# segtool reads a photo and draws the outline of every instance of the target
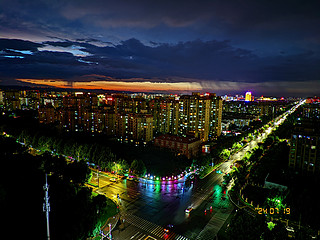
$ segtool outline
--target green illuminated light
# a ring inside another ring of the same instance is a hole
[[[270,231],[274,228],[276,224],[270,221],[270,222],[267,223],[268,227]]]

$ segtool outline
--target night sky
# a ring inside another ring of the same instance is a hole
[[[0,4],[0,85],[33,85],[116,90],[165,92],[180,93],[195,91],[223,94],[243,94],[249,89],[254,95],[291,96],[308,96],[319,95],[320,83],[320,1],[304,0],[300,1],[228,0],[197,0],[193,1],[167,0],[158,1],[146,0],[115,1],[105,0],[1,0]]]

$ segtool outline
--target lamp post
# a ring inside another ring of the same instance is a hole
[[[97,177],[98,189],[99,187],[99,170],[97,168]]]
[[[109,225],[109,239],[112,240],[111,229],[111,223],[107,224]]]

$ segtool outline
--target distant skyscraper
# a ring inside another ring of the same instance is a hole
[[[245,101],[251,101],[251,92],[247,91],[245,95]]]

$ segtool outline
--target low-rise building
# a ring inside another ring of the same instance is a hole
[[[199,152],[201,141],[200,139],[192,137],[181,137],[173,135],[167,134],[165,134],[158,137],[154,139],[154,145],[157,146],[164,148],[168,148],[178,152],[186,156],[188,157],[186,158],[191,158],[192,156],[196,156]]]

